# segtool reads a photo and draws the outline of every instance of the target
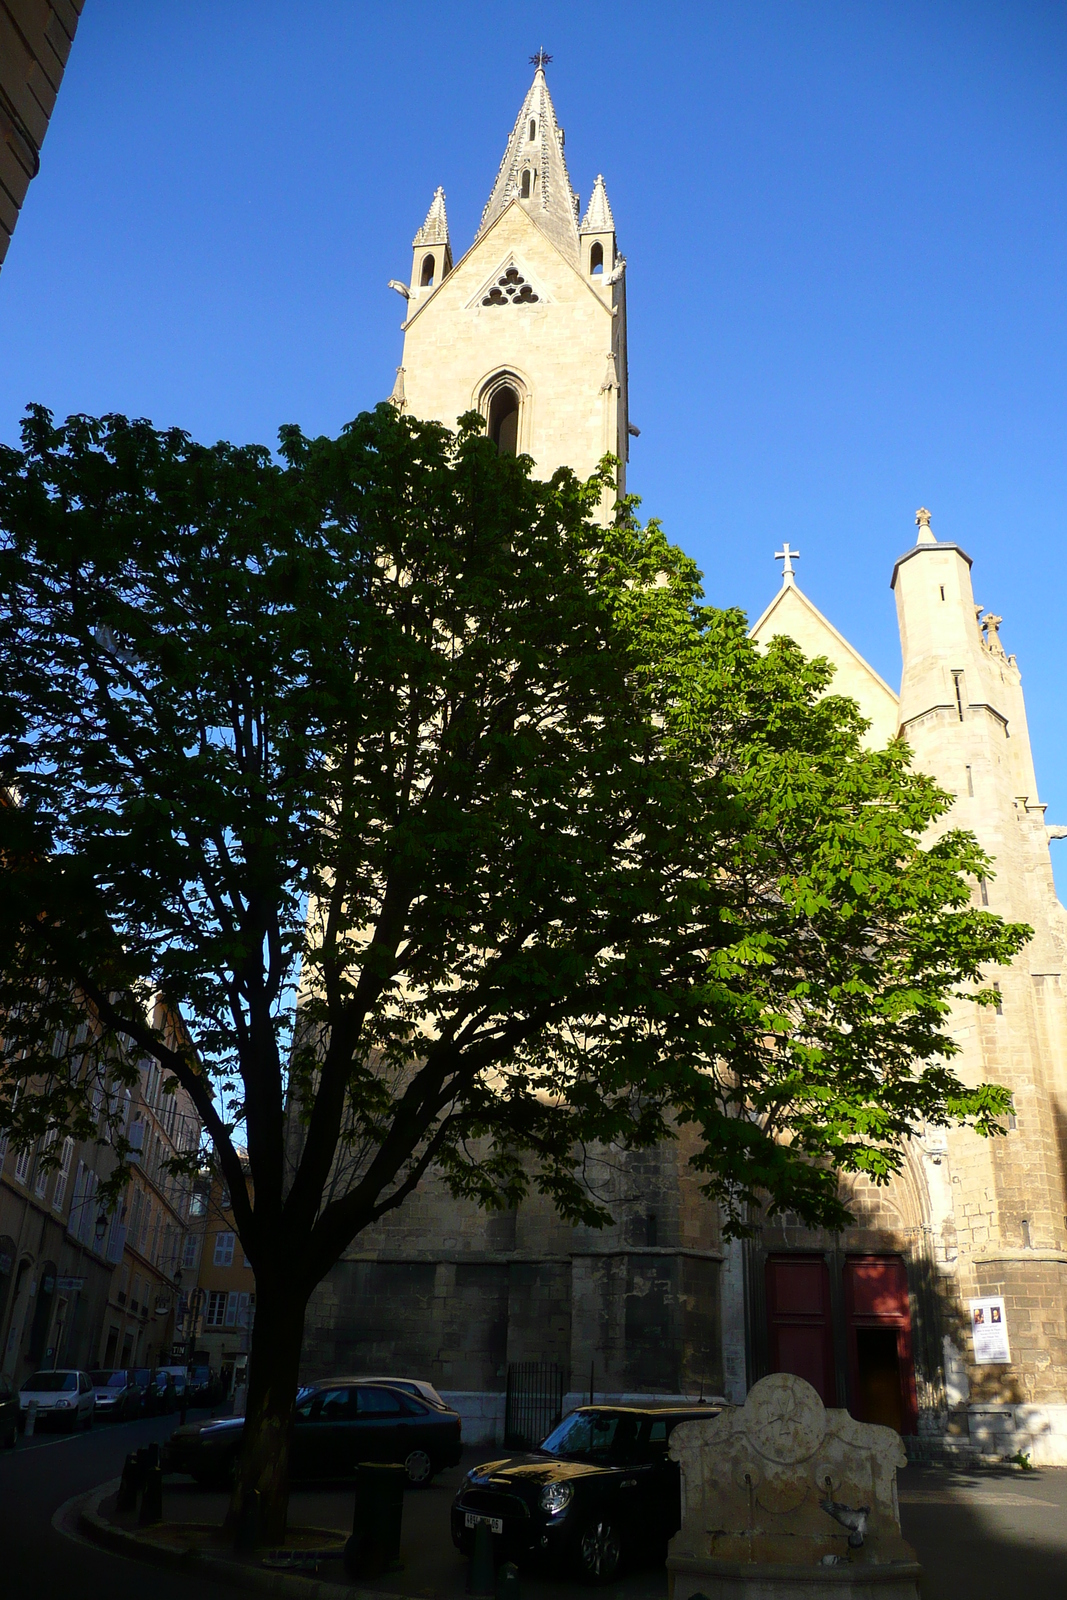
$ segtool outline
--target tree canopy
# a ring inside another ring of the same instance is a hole
[[[514,1203],[533,1184],[572,1219],[604,1220],[580,1167],[590,1144],[643,1147],[689,1121],[702,1135],[698,1165],[728,1227],[741,1228],[749,1203],[840,1224],[839,1171],[889,1177],[918,1123],[956,1120],[991,1133],[1011,1102],[996,1086],[965,1087],[953,1071],[948,1005],[1021,947],[1028,933],[972,905],[971,880],[993,869],[971,836],[942,827],[949,797],[911,767],[906,745],[868,751],[857,706],[828,692],[832,670],[782,638],[760,653],[740,612],[705,606],[695,565],[628,501],[608,528],[596,516],[610,478],[533,480],[529,459],[500,456],[473,415],[454,433],[380,407],[329,439],[282,429],[279,450],[198,443],[139,421],[27,414],[22,449],[0,448],[0,834],[0,1013],[4,1018],[0,1121],[28,1138],[77,1116],[93,1051],[105,1075],[152,1057],[192,1094],[214,1148],[258,1290],[242,1492],[261,1488],[277,1530],[303,1313],[309,1293],[359,1231],[405,1199],[432,1163],[459,1193],[489,1206]],[[183,1019],[188,1038],[151,1026],[154,997]],[[95,1018],[93,1039],[60,1050],[86,1004]]]

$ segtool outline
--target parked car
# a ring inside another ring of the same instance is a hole
[[[140,1368],[134,1370],[134,1377],[142,1396],[142,1407],[145,1415],[155,1415],[173,1410],[173,1390],[169,1376],[164,1369]]]
[[[418,1397],[387,1384],[353,1384],[331,1380],[303,1389],[298,1397],[291,1439],[290,1468],[294,1480],[334,1480],[351,1476],[360,1462],[379,1461],[403,1463],[410,1487],[425,1487],[440,1469],[457,1464],[461,1454],[460,1419],[457,1413],[432,1406]],[[243,1437],[244,1417],[227,1417],[177,1428],[163,1451],[164,1471],[189,1473],[203,1484],[223,1485],[230,1480]]]
[[[369,1376],[348,1377],[341,1379],[331,1379],[333,1383],[364,1384],[386,1384],[423,1399],[436,1408],[444,1410],[451,1409],[433,1385],[423,1380],[377,1375]]]
[[[476,1526],[488,1524],[497,1555],[520,1562],[534,1558],[578,1571],[589,1582],[608,1582],[625,1557],[638,1554],[659,1555],[681,1524],[679,1468],[667,1455],[670,1434],[679,1423],[717,1416],[719,1407],[591,1407],[573,1411],[535,1451],[491,1461],[470,1471],[451,1508],[453,1545],[468,1557],[472,1552]]]
[[[73,1429],[79,1426],[90,1427],[95,1407],[94,1386],[88,1374],[76,1369],[56,1369],[33,1373],[21,1386],[19,1397],[21,1419],[24,1425],[30,1402],[37,1401],[37,1413],[35,1427],[51,1425]]]
[[[208,1406],[217,1403],[220,1391],[218,1378],[207,1365],[190,1368],[189,1389],[189,1404],[196,1406]]]
[[[183,1399],[187,1397],[188,1379],[189,1375],[187,1366],[171,1366],[158,1369],[158,1373],[168,1373],[173,1381],[175,1405],[180,1405]]]
[[[125,1421],[140,1415],[143,1409],[143,1398],[140,1386],[136,1383],[132,1369],[104,1369],[92,1371],[89,1375],[94,1386],[95,1400],[95,1414],[101,1419]]]
[[[0,1377],[0,1438],[6,1448],[13,1448],[17,1441],[20,1413],[19,1398],[8,1379]]]
[[[158,1368],[153,1370],[149,1389],[150,1409],[159,1414],[168,1414],[174,1411],[177,1405],[177,1391],[173,1373],[168,1368]]]

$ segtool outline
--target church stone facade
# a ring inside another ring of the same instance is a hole
[[[970,827],[995,861],[995,878],[973,885],[975,903],[1034,927],[1034,938],[1010,967],[989,976],[1000,988],[996,1009],[957,1001],[951,1020],[962,1077],[1009,1086],[1016,1106],[1002,1139],[928,1127],[908,1145],[903,1172],[884,1189],[848,1180],[854,1225],[837,1236],[810,1231],[789,1216],[762,1223],[744,1243],[722,1241],[716,1209],[700,1196],[684,1138],[632,1156],[600,1151],[592,1182],[612,1200],[614,1226],[600,1232],[568,1226],[538,1197],[507,1213],[487,1214],[453,1198],[432,1178],[400,1210],[361,1237],[320,1288],[307,1314],[305,1371],[405,1372],[431,1379],[464,1413],[468,1441],[500,1439],[508,1368],[531,1359],[555,1364],[574,1404],[583,1396],[722,1394],[735,1403],[768,1371],[795,1371],[862,1420],[888,1422],[917,1443],[1067,1464],[1067,1188],[1064,1171],[1067,1094],[1067,915],[1055,896],[1048,843],[1067,829],[1047,826],[1034,775],[1019,668],[999,640],[1001,618],[974,604],[970,558],[958,542],[936,539],[926,510],[916,514],[918,537],[892,570],[904,666],[898,695],[797,586],[787,545],[782,586],[752,630],[758,643],[782,633],[836,665],[835,691],[852,695],[870,721],[869,743],[905,736],[918,764],[956,798],[943,826]],[[452,425],[463,411],[480,410],[500,448],[530,453],[541,476],[564,464],[587,476],[607,450],[626,462],[628,437],[625,276],[604,181],[598,176],[584,214],[569,181],[563,143],[540,61],[471,247],[454,263],[442,190],[414,240],[410,283],[392,283],[407,301],[403,355],[391,400],[408,413]]]

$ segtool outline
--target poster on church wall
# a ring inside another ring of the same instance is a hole
[[[988,1297],[969,1301],[973,1340],[975,1364],[1001,1364],[1011,1362],[1004,1298],[1000,1297]]]

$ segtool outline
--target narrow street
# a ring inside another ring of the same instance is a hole
[[[61,1534],[53,1525],[53,1516],[68,1500],[119,1474],[126,1453],[144,1444],[167,1437],[175,1425],[175,1417],[159,1417],[116,1426],[97,1426],[90,1433],[74,1435],[43,1433],[28,1441],[21,1438],[15,1450],[0,1452],[0,1593],[8,1600],[49,1600],[62,1595],[78,1596],[78,1600],[143,1600],[150,1591],[153,1600],[190,1600],[190,1582],[182,1573],[146,1567]],[[233,1600],[234,1590],[211,1583],[197,1584],[196,1600]]]

